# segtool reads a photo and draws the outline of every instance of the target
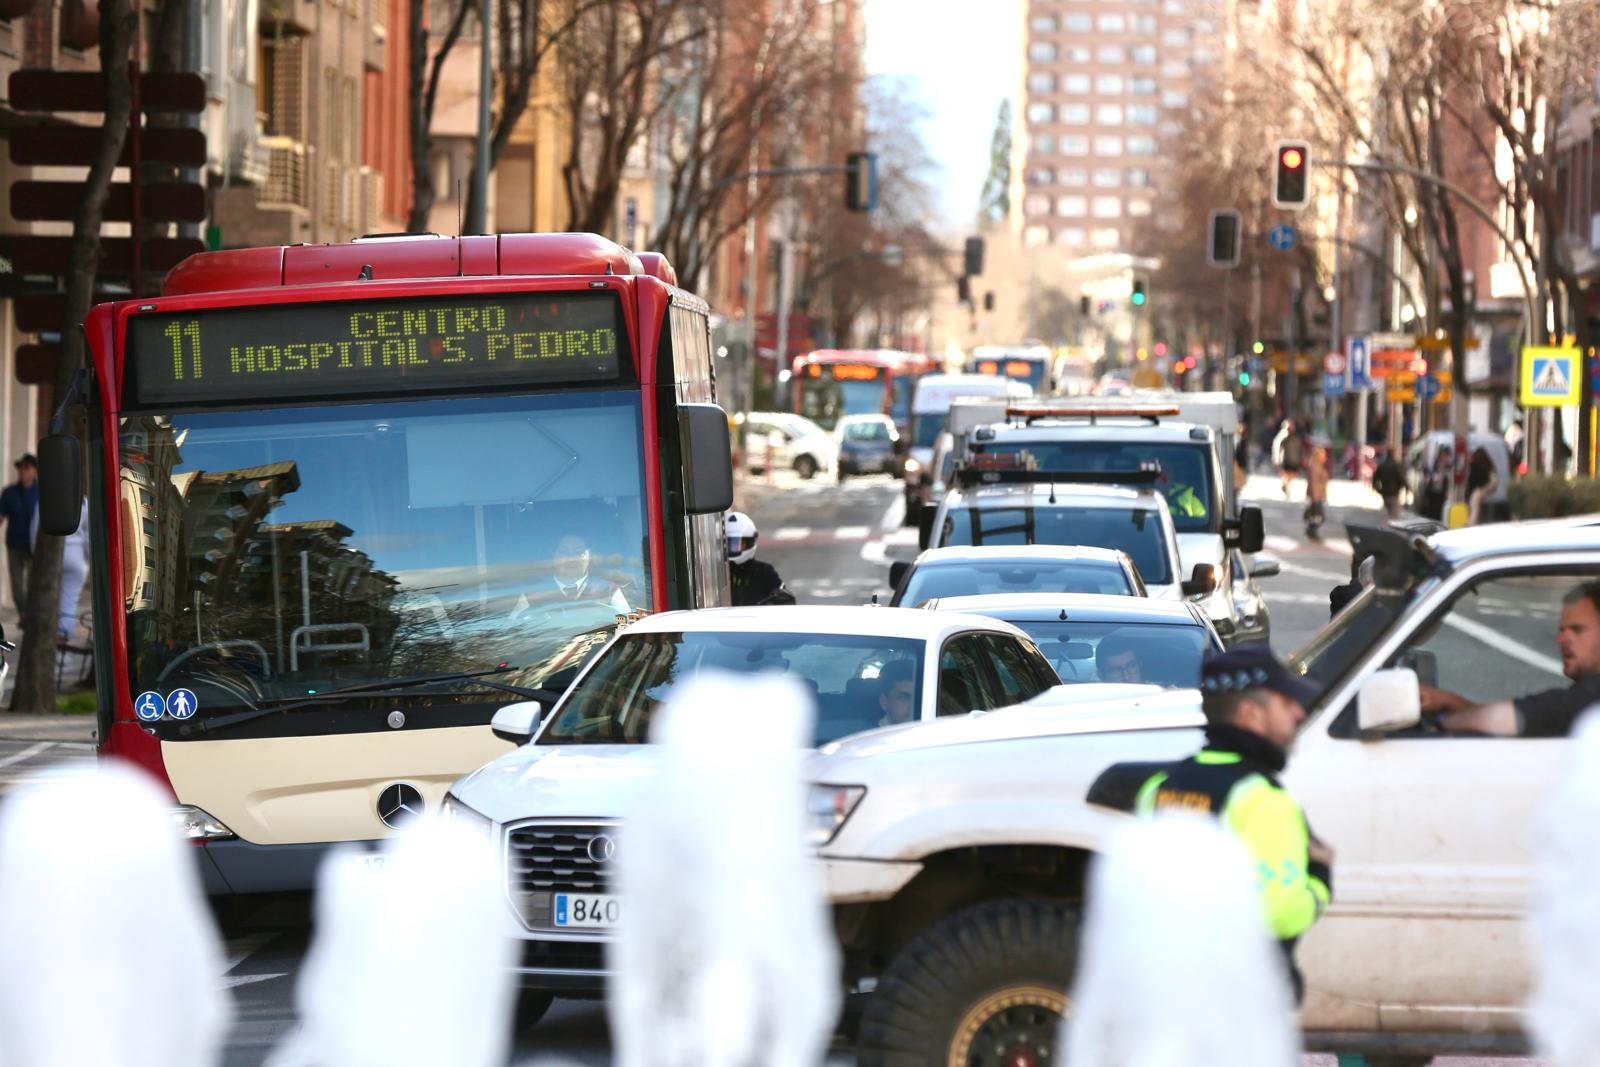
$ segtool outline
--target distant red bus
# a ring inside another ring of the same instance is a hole
[[[903,434],[908,429],[915,381],[938,368],[935,360],[923,354],[886,350],[819,350],[797,358],[792,367],[793,410],[831,431],[844,415],[879,413],[891,416]]]

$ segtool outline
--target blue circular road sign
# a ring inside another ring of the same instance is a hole
[[[1268,235],[1269,244],[1274,249],[1280,251],[1287,251],[1295,246],[1297,239],[1296,229],[1291,224],[1281,223],[1272,227]]]

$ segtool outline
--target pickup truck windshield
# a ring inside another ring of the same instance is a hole
[[[649,740],[650,720],[675,684],[708,669],[744,674],[779,672],[798,679],[814,693],[817,705],[815,743],[819,746],[846,735],[876,727],[887,713],[881,698],[893,685],[910,683],[913,709],[921,707],[922,641],[828,634],[737,632],[628,633],[620,638],[570,691],[553,721],[539,736],[537,744],[642,744]],[[759,716],[762,709],[752,707],[751,716]]]
[[[1144,462],[1154,460],[1161,465],[1161,478],[1155,484],[1167,499],[1177,531],[1181,533],[1216,532],[1218,502],[1213,488],[1210,445],[1199,442],[1116,441],[1081,439],[1073,440],[1016,441],[998,440],[981,446],[985,456],[1015,456],[1021,466],[1043,471],[1136,472]]]
[[[990,507],[951,507],[938,545],[1078,545],[1120,549],[1132,557],[1146,585],[1164,585],[1173,581],[1165,528],[1151,508],[1116,508],[1041,505]]]

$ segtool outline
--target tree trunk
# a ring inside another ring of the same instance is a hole
[[[57,370],[54,397],[62,396],[75,371],[85,362],[84,338],[80,327],[90,308],[100,253],[100,232],[109,186],[129,128],[133,105],[129,61],[137,16],[129,0],[102,0],[99,47],[106,109],[97,153],[81,193],[73,223],[71,258],[66,281],[65,310],[61,334],[62,358]],[[35,547],[35,558],[29,582],[25,628],[11,710],[55,711],[56,628],[63,544],[60,538],[41,534]]]

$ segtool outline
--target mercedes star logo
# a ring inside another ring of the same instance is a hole
[[[377,805],[377,812],[381,821],[390,828],[401,829],[409,825],[423,814],[425,806],[421,793],[413,786],[403,783],[396,783],[382,790]]]
[[[613,859],[616,849],[616,842],[611,836],[602,833],[595,836],[591,839],[587,847],[587,854],[590,860],[597,865],[609,863]]]

